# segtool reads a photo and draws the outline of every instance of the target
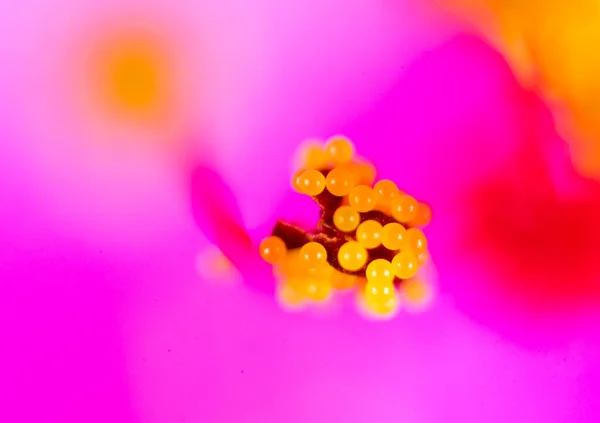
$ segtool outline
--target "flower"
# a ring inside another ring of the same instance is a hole
[[[195,276],[196,251],[209,243],[196,232],[171,174],[148,165],[135,184],[124,175],[99,191],[107,194],[122,186],[122,196],[105,195],[96,216],[109,214],[112,219],[93,219],[89,216],[95,185],[85,197],[73,198],[72,186],[40,182],[41,171],[26,147],[33,141],[23,134],[24,115],[15,123],[15,111],[1,115],[0,172],[0,193],[11,200],[0,208],[0,277],[3,289],[0,299],[0,328],[5,347],[0,355],[3,403],[0,419],[7,421],[234,421],[291,422],[400,420],[415,421],[585,421],[585,414],[596,416],[594,365],[597,361],[593,349],[582,342],[539,353],[518,348],[468,320],[445,302],[418,318],[403,315],[386,324],[365,321],[347,310],[325,318],[284,313],[268,295],[255,295],[236,286],[214,286]],[[217,196],[193,196],[199,226],[244,270],[244,276],[257,286],[272,287],[270,270],[247,245],[261,229],[254,226],[293,213],[287,200],[301,204],[294,196],[280,199],[288,186],[285,163],[296,142],[308,132],[331,133],[337,121],[366,155],[377,158],[381,143],[361,141],[360,128],[341,125],[349,117],[374,109],[373,119],[389,108],[381,97],[397,76],[402,49],[375,41],[387,38],[388,11],[373,1],[356,2],[352,9],[341,3],[320,0],[292,5],[251,3],[252,10],[272,14],[270,31],[286,58],[277,57],[278,71],[264,88],[262,100],[239,116],[236,107],[214,110],[219,129],[205,138],[215,142],[199,160],[205,164],[193,174],[205,183],[200,192]],[[469,45],[460,40],[428,55],[430,65],[406,74],[428,77],[426,86],[433,90],[438,62],[457,67],[478,84],[479,95],[458,99],[479,108],[512,83],[485,90],[486,84],[505,72],[472,60],[482,48],[477,42],[472,56],[456,54]],[[443,130],[464,118],[468,109],[449,108],[441,125],[423,125],[423,113],[409,115],[420,130]],[[420,198],[428,198],[444,175],[423,173],[408,186]],[[398,157],[378,161],[383,175],[398,176],[421,169],[411,161],[398,171]],[[456,179],[446,178],[451,187],[463,186],[469,175],[461,175],[459,163],[453,163]],[[238,213],[223,200],[221,186],[237,196]],[[307,70],[311,50],[318,50],[321,59],[334,56],[333,62],[317,61]],[[295,47],[313,29],[313,43],[296,51]],[[505,130],[505,120],[493,115],[485,123],[498,123],[493,129]],[[254,159],[258,167],[242,173],[243,164]],[[85,180],[84,174],[69,166],[69,176]],[[450,94],[455,74],[448,74],[445,94]],[[316,30],[333,31],[336,43]],[[190,15],[194,9],[181,4],[180,13]],[[374,71],[385,62],[395,62],[380,73]],[[332,11],[340,9],[339,19],[331,24]],[[433,103],[422,97],[421,111]],[[409,94],[412,82],[408,78],[403,93]],[[299,207],[297,216],[306,219],[305,208]],[[140,163],[131,159],[122,161],[137,168]],[[325,115],[328,110],[342,110],[333,117]],[[117,204],[123,213],[108,214]],[[436,210],[444,201],[432,197]],[[64,219],[56,210],[72,212]],[[51,195],[40,198],[43,187]],[[281,202],[280,214],[273,204]],[[58,205],[46,200],[54,196]]]
[[[390,177],[418,198],[430,203],[436,217],[429,230],[430,248],[439,276],[440,290],[472,317],[521,342],[533,343],[563,340],[589,324],[598,296],[595,281],[598,269],[593,260],[600,229],[593,217],[600,206],[597,199],[598,186],[578,175],[569,163],[562,141],[554,131],[550,114],[536,95],[519,87],[508,73],[503,60],[482,44],[467,37],[462,37],[415,63],[393,90],[367,113],[333,129],[331,133],[342,132],[354,140],[361,152],[374,160],[383,178]],[[271,220],[260,236],[268,235],[274,218],[285,218],[283,210],[291,203],[289,214],[298,216],[308,209],[283,197],[279,211],[271,210]],[[234,226],[236,234],[243,234],[243,207],[235,226],[224,224],[222,219],[196,219],[223,233]],[[254,257],[247,236],[244,249],[245,264],[238,267],[250,279],[265,282],[264,277],[252,278],[251,256],[258,260],[256,238]],[[272,194],[273,188],[265,183],[245,186],[243,194],[251,197],[261,191]],[[196,209],[202,209],[202,199],[209,197],[203,190],[201,195],[193,188]],[[220,206],[213,201],[220,196],[218,190],[210,194],[210,209]],[[282,174],[272,186],[289,179]],[[224,251],[230,251],[235,242],[230,240]],[[260,202],[251,207],[258,208],[271,206]],[[571,222],[563,231],[562,222]],[[446,70],[443,74],[436,72],[440,67]],[[236,263],[236,254],[229,256]]]
[[[379,317],[391,317],[397,312],[400,301],[421,306],[430,296],[430,288],[421,277],[415,277],[428,260],[427,239],[421,228],[430,223],[430,208],[399,189],[394,182],[385,179],[375,182],[376,172],[372,165],[356,157],[351,141],[340,135],[332,137],[323,145],[312,142],[300,150],[299,168],[292,177],[292,185],[297,192],[311,197],[319,206],[319,219],[314,229],[308,231],[290,222],[278,221],[269,236],[262,240],[259,249],[262,258],[273,266],[273,271],[277,276],[279,297],[285,305],[299,306],[306,300],[319,303],[329,300],[333,292],[356,288],[364,311]]]
[[[249,304],[231,303],[241,297],[240,290],[224,290],[218,307],[235,315],[222,335],[228,339],[236,331],[242,339],[230,349],[221,344],[228,359],[240,366],[239,376],[229,373],[227,387],[234,386],[238,406],[222,415],[210,407],[211,415],[235,421],[241,408],[248,415],[267,420],[275,414],[289,421],[400,419],[428,421],[587,421],[599,404],[582,392],[593,392],[597,380],[596,351],[591,341],[575,331],[568,318],[573,317],[574,305],[593,289],[567,298],[563,286],[525,285],[540,269],[522,269],[505,288],[501,266],[517,263],[523,255],[543,252],[538,245],[503,244],[490,219],[499,215],[504,217],[502,229],[512,233],[523,221],[519,212],[530,209],[539,214],[538,201],[553,206],[538,215],[547,219],[573,201],[593,210],[593,184],[585,183],[564,160],[567,156],[551,126],[548,112],[536,96],[518,86],[501,57],[480,41],[470,37],[458,37],[417,60],[398,80],[398,84],[368,111],[327,132],[348,134],[360,152],[374,161],[383,177],[391,178],[432,205],[434,217],[428,233],[432,256],[437,268],[442,295],[430,311],[413,318],[401,312],[394,321],[373,323],[357,317],[355,310],[343,309],[325,317],[278,312],[273,300],[274,278],[258,253],[258,244],[279,218],[314,225],[317,210],[308,198],[291,193],[288,168],[276,162],[290,160],[292,155],[266,155],[261,162],[242,161],[243,154],[229,166],[203,163],[193,175],[191,192],[198,225],[238,267],[249,285],[270,293],[254,296]],[[259,395],[249,395],[245,388],[267,380],[271,367],[279,373],[278,384],[265,383]],[[566,307],[541,314],[535,323],[531,318],[543,310],[531,301],[531,293],[538,293],[546,305]],[[189,300],[185,317],[198,319],[205,301]],[[224,176],[239,172],[247,181],[237,189]],[[536,345],[528,350],[507,341],[506,336]],[[548,203],[545,185],[550,184],[560,201]],[[264,225],[249,226],[250,217],[265,215]],[[554,348],[540,348],[540,338],[553,338]],[[205,342],[185,342],[185,346],[199,352]],[[277,195],[278,184],[286,185],[289,194]],[[237,196],[262,200],[251,202],[235,202]],[[488,194],[500,183],[503,196]],[[513,214],[507,205],[518,199],[517,208]],[[579,245],[575,252],[583,254],[590,245]],[[236,356],[234,349],[250,351],[242,357]],[[221,411],[227,402],[217,397]],[[257,343],[255,332],[266,335]],[[349,404],[347,398],[357,398],[357,404]],[[584,222],[592,229],[594,225],[587,217]],[[260,178],[263,171],[273,179]],[[527,189],[518,197],[520,185]],[[587,265],[578,276],[586,276]]]

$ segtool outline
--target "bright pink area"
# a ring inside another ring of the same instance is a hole
[[[446,306],[437,308],[424,315],[411,317],[403,315],[391,323],[364,322],[352,309],[334,315],[290,314],[281,310],[268,298],[250,296],[236,288],[195,285],[149,319],[140,320],[135,352],[146,360],[136,362],[134,370],[139,376],[134,382],[144,421],[152,422],[205,419],[209,421],[272,422],[340,421],[359,422],[402,420],[429,423],[442,421],[501,422],[517,420],[548,422],[569,421],[596,403],[590,398],[579,405],[577,375],[586,368],[591,357],[582,356],[579,350],[566,348],[550,353],[533,353],[518,349],[470,323]],[[575,421],[594,421],[591,417]]]
[[[0,304],[1,349],[0,416],[1,421],[24,422],[44,421],[59,422],[94,421],[134,422],[135,411],[131,406],[126,357],[122,342],[122,321],[119,317],[123,299],[115,281],[126,275],[100,252],[77,243],[65,244],[56,238],[48,244],[43,243],[29,250],[13,250],[10,243],[1,249],[0,274],[2,293]]]
[[[444,421],[502,422],[522,418],[532,422],[591,421],[584,418],[596,403],[591,391],[594,350],[585,344],[543,353],[523,351],[469,322],[444,303],[424,315],[402,316],[390,323],[366,322],[349,308],[332,315],[290,314],[278,308],[270,296],[254,295],[238,286],[216,286],[196,278],[190,265],[195,248],[184,243],[157,251],[145,257],[117,256],[81,244],[62,240],[39,231],[39,247],[2,252],[2,327],[2,404],[0,416],[5,421],[79,422],[84,421],[146,422],[183,421],[294,422],[339,420],[353,422],[408,420],[429,423]],[[579,384],[581,374],[586,375],[585,384]]]

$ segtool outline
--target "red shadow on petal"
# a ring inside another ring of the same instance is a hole
[[[479,182],[468,190],[463,203],[469,210],[459,253],[466,257],[478,257],[493,276],[484,288],[471,286],[480,294],[477,304],[469,304],[477,311],[479,320],[501,326],[513,325],[511,332],[517,336],[528,336],[524,328],[536,328],[539,339],[567,339],[578,335],[577,331],[586,329],[600,300],[600,264],[597,259],[600,255],[600,186],[571,172],[566,172],[561,178],[568,179],[580,188],[575,196],[560,193],[553,182],[548,155],[556,151],[552,146],[563,142],[557,134],[548,108],[534,94],[523,92],[517,106],[521,111],[519,149],[515,157],[496,172],[496,176]],[[481,304],[496,304],[506,315],[501,316],[482,310]]]
[[[209,241],[215,244],[240,272],[249,286],[262,292],[273,293],[275,288],[273,276],[268,265],[261,260],[257,250],[243,224],[241,214],[236,202],[235,196],[230,188],[218,173],[204,164],[200,164],[193,171],[191,181],[191,200],[193,216],[199,228]]]

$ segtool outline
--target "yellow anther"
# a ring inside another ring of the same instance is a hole
[[[327,159],[331,162],[335,164],[342,164],[347,163],[351,161],[354,153],[354,147],[349,139],[340,135],[332,137],[326,142],[325,148]]]
[[[377,247],[381,245],[381,241],[382,227],[380,223],[374,220],[367,220],[359,225],[357,229],[356,236],[357,241],[361,243],[364,247],[368,249],[372,249]]]
[[[320,243],[314,242],[309,242],[301,247],[300,252],[299,260],[302,265],[305,269],[318,269],[325,266],[327,263],[327,252],[325,248]]]
[[[296,171],[293,176],[291,182],[292,187],[295,191],[299,193],[303,193],[302,186],[302,181],[301,177],[305,170],[303,168],[302,170]]]
[[[303,171],[300,177],[299,185],[302,193],[311,196],[315,196],[320,194],[324,191],[325,187],[325,178],[322,173],[318,171],[313,169]]]
[[[431,209],[427,204],[423,203],[419,203],[417,210],[417,214],[415,218],[410,222],[413,226],[423,227],[427,226],[430,222],[432,217],[432,213]]]
[[[392,265],[395,274],[398,278],[403,279],[407,279],[413,277],[416,273],[418,269],[419,264],[417,258],[412,252],[408,251],[402,251],[395,255],[392,261]]]
[[[379,285],[383,284],[392,283],[394,279],[394,269],[391,263],[384,259],[376,259],[369,263],[366,270],[366,277],[369,284],[374,284]]]
[[[353,241],[349,241],[341,246],[338,252],[338,262],[342,268],[348,271],[356,271],[364,267],[368,256],[366,249],[360,243]]]
[[[382,205],[387,206],[391,205],[393,200],[399,196],[400,192],[398,188],[395,183],[389,180],[384,179],[379,181],[375,184],[373,188],[375,195],[375,199],[377,203]]]
[[[427,250],[428,245],[426,236],[424,234],[420,229],[416,228],[409,228],[406,235],[408,243],[408,248],[410,249],[417,255]]]
[[[349,202],[352,207],[359,212],[363,213],[368,212],[374,209],[375,205],[375,196],[374,192],[372,188],[366,185],[358,185],[352,189],[349,195]]]
[[[397,308],[398,302],[397,294],[393,284],[388,282],[380,284],[370,282],[365,286],[364,297],[364,302],[366,307],[369,311],[378,315],[386,315],[392,313]]]
[[[344,232],[351,232],[356,229],[360,222],[360,216],[358,212],[349,206],[341,206],[334,212],[333,221],[335,226],[340,230]]]
[[[348,195],[356,183],[356,177],[347,169],[339,167],[331,170],[328,174],[326,178],[326,187],[328,191],[332,194],[336,196],[342,197]]]
[[[259,248],[260,254],[263,259],[269,263],[274,264],[280,262],[285,258],[287,250],[286,246],[282,239],[275,236],[271,236],[264,239],[261,243]]]
[[[397,220],[402,223],[406,223],[412,221],[417,215],[417,210],[418,204],[416,200],[411,196],[407,195],[401,195],[392,201],[391,211],[393,217]]]
[[[404,226],[398,223],[394,222],[385,225],[382,230],[381,242],[386,248],[393,251],[398,250],[402,248],[406,245],[407,241],[406,236],[407,231]]]

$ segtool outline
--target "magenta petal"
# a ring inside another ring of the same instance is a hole
[[[507,159],[515,149],[519,128],[513,122],[518,113],[515,109],[515,98],[519,90],[503,58],[480,39],[461,34],[415,60],[399,78],[395,86],[366,113],[353,120],[342,131],[355,141],[361,154],[373,160],[380,171],[380,176],[393,179],[406,190],[426,200],[439,197],[458,188],[483,175],[492,167]]]
[[[275,287],[273,277],[269,266],[260,259],[257,247],[244,227],[241,214],[234,195],[231,189],[219,174],[205,164],[199,164],[193,172],[191,179],[191,196],[192,212],[197,225],[206,237],[219,248],[222,252],[236,267],[250,286],[262,292],[273,293]]]
[[[0,386],[0,421],[25,422],[108,422],[123,423],[135,421],[135,413],[131,401],[131,389],[125,357],[126,346],[123,338],[123,329],[128,313],[123,312],[124,295],[122,282],[128,273],[115,262],[111,262],[98,251],[84,247],[79,242],[67,244],[56,238],[50,239],[37,228],[38,246],[23,249],[18,238],[4,238],[9,244],[0,246],[0,280],[3,284],[0,299],[0,335],[2,346],[0,353],[0,372],[2,379]],[[132,282],[127,280],[127,290]]]

